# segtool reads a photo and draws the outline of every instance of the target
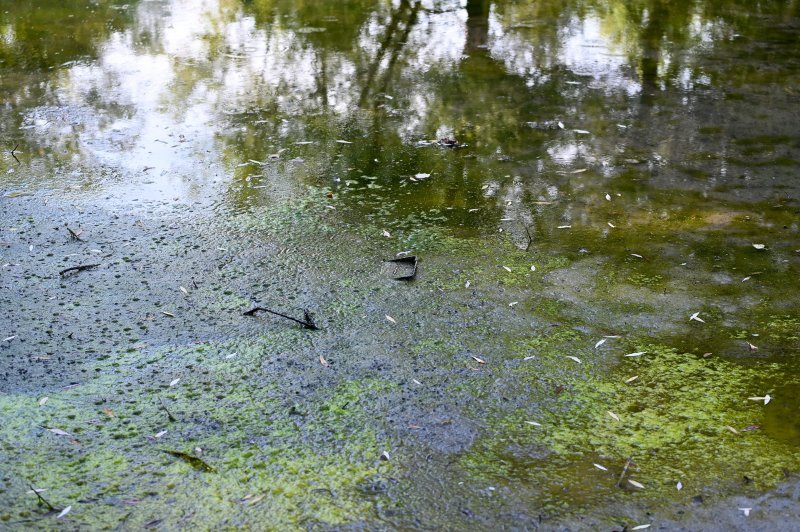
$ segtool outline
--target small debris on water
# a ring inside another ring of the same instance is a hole
[[[690,321],[694,320],[702,323],[705,323],[705,321],[699,317],[700,312],[695,312],[689,317]]]

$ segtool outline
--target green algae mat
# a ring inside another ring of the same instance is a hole
[[[792,529],[800,519],[800,115],[800,12],[796,2],[411,0],[142,2],[9,2],[0,9],[0,451],[0,530],[304,530],[763,530]],[[417,257],[401,275],[387,274],[387,263]]]

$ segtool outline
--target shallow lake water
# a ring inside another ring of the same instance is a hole
[[[534,0],[280,0],[0,1],[0,529],[180,528],[529,530],[534,529],[785,529],[800,521],[800,5],[797,1]]]

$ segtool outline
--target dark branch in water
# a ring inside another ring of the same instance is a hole
[[[29,485],[30,488],[37,497],[42,504],[43,504],[52,512],[59,511],[51,505],[48,501],[41,496],[37,489],[35,489],[30,483]]]
[[[305,320],[297,319],[278,312],[261,307],[254,307],[254,308],[242,314],[246,316],[254,316],[257,312],[261,311],[269,313],[295,322],[310,330],[319,330],[319,327],[316,326],[311,315],[308,311],[304,311]]]
[[[622,487],[622,482],[629,468],[632,463],[632,458],[628,458],[626,462],[622,472],[619,478],[616,486],[618,487]]]
[[[171,413],[164,402],[163,398],[159,397],[163,410],[165,411],[168,417],[169,421],[174,422],[176,421],[176,419]]]
[[[531,235],[527,225],[523,225],[525,231],[527,236],[528,240],[527,244],[524,251],[528,251],[533,241],[532,235]]]
[[[73,272],[78,272],[95,268],[102,264],[89,264],[87,265],[80,265],[67,268],[59,272],[59,276],[63,276],[68,273]]]
[[[17,157],[16,158],[15,152],[17,149],[19,145],[18,143],[16,144],[15,144],[14,148],[11,149],[10,153],[15,160],[18,164],[22,164],[21,163]]]
[[[82,241],[78,233],[77,233],[67,226],[66,228],[70,235],[70,240]]]

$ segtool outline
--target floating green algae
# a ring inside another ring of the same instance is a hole
[[[575,507],[588,501],[617,496],[623,491],[616,487],[623,466],[629,458],[633,464],[625,476],[646,486],[635,495],[655,500],[668,494],[675,496],[677,482],[694,494],[710,486],[721,491],[742,485],[742,478],[761,488],[773,486],[800,465],[795,444],[772,433],[798,430],[791,423],[782,427],[768,420],[777,403],[797,404],[797,398],[768,389],[792,374],[784,364],[764,362],[750,368],[730,361],[682,353],[664,346],[651,344],[636,347],[645,355],[624,358],[612,372],[564,379],[564,388],[535,412],[522,411],[496,419],[489,433],[461,461],[470,474],[497,482],[517,479],[557,497],[559,486],[573,494]],[[597,485],[587,492],[586,479],[598,476]],[[750,397],[762,397],[772,393],[770,404]],[[594,462],[608,469],[606,473],[595,466]],[[623,480],[623,487],[637,490]]]

